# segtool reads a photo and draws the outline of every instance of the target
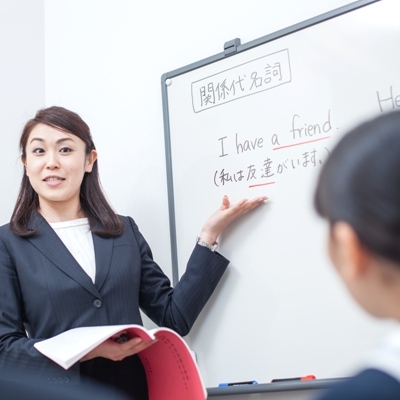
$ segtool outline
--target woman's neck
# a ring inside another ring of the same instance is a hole
[[[43,217],[47,222],[52,223],[57,222],[61,222],[73,220],[86,217],[82,210],[80,204],[74,205],[76,206],[71,207],[71,205],[65,206],[67,205],[53,204],[42,204],[42,202],[39,206],[38,211]]]

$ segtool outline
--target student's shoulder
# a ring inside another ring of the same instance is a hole
[[[382,371],[375,369],[366,369],[355,376],[339,384],[317,399],[320,400],[373,400],[380,399],[385,400],[400,399],[400,383],[398,380]]]

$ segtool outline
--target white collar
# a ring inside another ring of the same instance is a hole
[[[366,367],[376,369],[384,372],[400,382],[400,327],[399,327],[389,335],[385,336],[376,349],[372,351],[366,361]]]

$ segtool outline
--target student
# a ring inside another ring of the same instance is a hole
[[[335,268],[354,299],[370,314],[378,318],[389,318],[400,321],[400,111],[381,115],[357,127],[342,138],[324,165],[319,178],[315,195],[315,207],[318,213],[329,222],[329,254]],[[400,398],[400,330],[390,336],[370,355],[363,371],[323,395],[320,400],[347,399],[380,400]]]
[[[0,374],[9,369],[34,371],[54,385],[66,386],[84,382],[87,377],[126,391],[132,399],[148,399],[145,374],[137,353],[149,346],[136,337],[122,344],[110,339],[102,343],[66,372],[34,348],[34,343],[79,326],[130,324],[142,324],[139,308],[158,325],[168,327],[183,335],[187,334],[230,262],[214,250],[218,235],[236,218],[263,203],[266,197],[243,200],[232,206],[225,195],[221,206],[205,223],[187,265],[186,271],[175,288],[153,260],[151,251],[132,218],[117,215],[109,205],[101,189],[98,173],[97,153],[87,124],[75,113],[60,107],[51,107],[39,111],[24,127],[20,140],[21,158],[24,170],[20,191],[10,223],[0,228]],[[124,173],[118,178],[129,181],[129,175]]]

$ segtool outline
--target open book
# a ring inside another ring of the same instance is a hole
[[[159,339],[156,343],[138,353],[146,372],[150,400],[203,400],[207,398],[207,393],[203,383],[196,363],[189,348],[183,339],[175,332],[167,328],[159,328],[148,330],[139,325],[114,325],[110,326],[81,327],[72,329],[46,340],[34,344],[37,350],[64,368],[67,369],[77,362],[90,351],[112,336],[122,331],[127,332],[130,337],[139,337],[145,340]]]

